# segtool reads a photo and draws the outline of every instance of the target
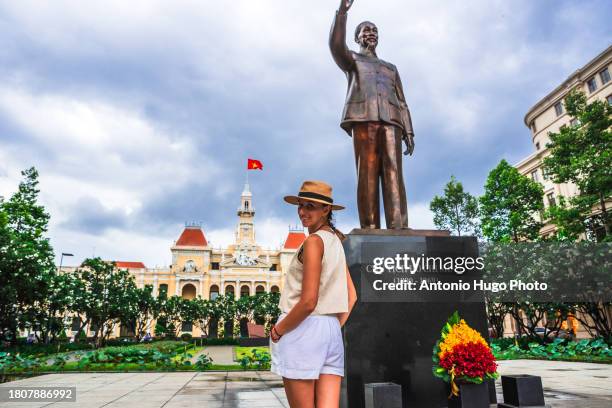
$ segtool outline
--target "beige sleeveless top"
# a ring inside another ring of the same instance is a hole
[[[324,230],[314,232],[322,239],[324,246],[317,305],[312,315],[339,313],[348,311],[348,292],[346,274],[346,262],[344,250],[340,240],[335,233]],[[291,260],[288,270],[284,278],[284,284],[280,299],[279,306],[282,312],[288,313],[293,306],[299,301],[302,289],[303,265],[298,258],[301,246]]]

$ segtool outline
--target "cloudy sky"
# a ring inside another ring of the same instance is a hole
[[[49,234],[56,253],[74,252],[70,265],[94,254],[107,259],[143,261],[150,267],[170,263],[170,247],[187,221],[201,221],[207,238],[216,246],[231,242],[248,157],[262,160],[265,170],[249,174],[255,203],[257,239],[265,246],[275,247],[284,239],[289,225],[299,223],[294,207],[283,204],[282,195],[296,193],[303,179],[324,179],[334,186],[335,201],[348,205],[338,216],[338,226],[347,231],[357,225],[355,167],[351,140],[338,126],[346,89],[346,78],[333,62],[326,42],[338,0],[131,1],[1,1],[0,9],[0,194],[9,197],[19,184],[21,170],[35,165],[40,173],[41,201],[52,215]],[[454,174],[472,194],[480,194],[487,174],[503,157],[514,164],[534,150],[522,117],[532,105],[611,43],[612,35],[608,19],[612,12],[610,1],[454,1],[356,0],[349,14],[349,33],[364,18],[375,22],[380,29],[379,57],[394,63],[400,71],[415,129],[415,153],[404,161],[410,224],[414,228],[433,228],[429,202]]]

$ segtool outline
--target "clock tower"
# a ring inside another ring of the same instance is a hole
[[[255,210],[252,203],[252,194],[248,182],[246,182],[241,197],[240,207],[238,208],[237,213],[239,220],[236,232],[236,244],[243,246],[256,245],[255,241],[254,220]]]

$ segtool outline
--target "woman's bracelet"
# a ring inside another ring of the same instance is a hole
[[[272,329],[273,333],[274,331],[277,337],[278,335],[279,340],[282,336],[278,331],[276,328],[276,326],[273,326]]]

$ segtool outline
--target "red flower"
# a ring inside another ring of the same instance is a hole
[[[449,372],[454,368],[454,375],[458,377],[463,376],[474,378],[483,377],[488,373],[493,375],[497,369],[497,365],[494,357],[489,347],[480,343],[471,342],[473,343],[459,344],[454,347],[451,352],[446,353],[440,361],[439,365]]]

